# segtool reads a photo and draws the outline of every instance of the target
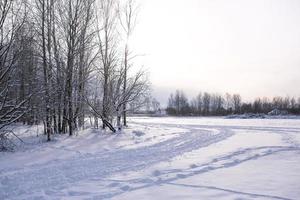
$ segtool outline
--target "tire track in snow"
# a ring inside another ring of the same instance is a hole
[[[122,149],[110,152],[105,152],[83,157],[81,156],[62,161],[39,165],[30,166],[30,168],[25,168],[21,170],[13,171],[8,171],[9,175],[1,174],[0,181],[0,195],[1,199],[18,199],[40,197],[49,191],[60,191],[67,188],[71,185],[75,184],[81,181],[92,179],[96,177],[103,178],[116,173],[139,170],[160,162],[167,161],[175,157],[196,149],[202,148],[223,140],[233,135],[232,131],[228,129],[222,129],[216,134],[210,131],[195,129],[189,129],[188,132],[184,133],[177,137],[148,146],[135,149]]]

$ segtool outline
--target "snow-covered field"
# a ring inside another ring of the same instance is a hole
[[[174,118],[170,117],[158,118],[139,117],[130,119],[130,127],[120,134],[111,135],[109,131],[105,132],[94,129],[88,129],[71,138],[66,136],[56,136],[54,141],[49,143],[42,142],[41,137],[36,137],[37,132],[42,127],[16,127],[15,132],[21,135],[26,144],[22,144],[14,153],[0,153],[0,199],[126,199],[160,199],[165,200],[172,199],[236,199],[300,199],[300,119],[234,119],[212,118]]]

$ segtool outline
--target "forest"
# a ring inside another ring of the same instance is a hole
[[[47,136],[47,140],[51,141],[51,135],[55,133],[67,133],[72,136],[75,130],[79,130],[85,127],[85,120],[87,116],[92,117],[96,126],[108,127],[113,133],[122,126],[126,126],[126,115],[131,103],[137,107],[143,103],[143,99],[148,95],[149,85],[146,71],[134,63],[135,54],[129,45],[137,21],[138,5],[132,0],[125,1],[111,0],[0,0],[0,120],[0,139],[6,138],[9,133],[8,126],[15,122],[20,122],[30,125],[44,123],[44,132]]]
[[[176,90],[175,93],[170,95],[167,108],[166,110],[169,115],[182,116],[221,116],[235,114],[244,114],[248,113],[263,114],[267,114],[275,109],[283,113],[288,114],[300,115],[300,98],[297,99],[293,97],[283,97],[277,96],[270,100],[269,98],[265,97],[261,98],[257,98],[252,102],[243,102],[241,95],[237,94],[232,95],[228,93],[222,95],[215,93],[211,94],[207,92],[202,93],[200,92],[196,97],[189,101],[187,97],[183,91]]]

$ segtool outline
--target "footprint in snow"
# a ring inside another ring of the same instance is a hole
[[[9,180],[7,177],[4,177],[2,181],[0,183],[3,185],[7,185]]]
[[[193,169],[199,167],[195,164],[191,164],[190,167],[191,168]]]
[[[90,157],[94,154],[89,153],[85,153],[85,157]]]
[[[120,184],[116,182],[114,183],[112,183],[107,186],[109,187],[116,187]]]
[[[187,176],[183,174],[177,174],[176,176],[179,178],[186,178]]]
[[[86,192],[82,192],[74,191],[70,191],[67,193],[71,196],[78,196],[87,195],[90,193]]]
[[[140,137],[144,135],[145,135],[145,133],[141,131],[134,131],[132,132],[135,136]]]
[[[160,178],[158,178],[156,181],[157,184],[160,184],[164,181]]]
[[[148,178],[147,179],[143,179],[139,182],[144,183],[150,183],[154,182],[152,179]]]
[[[127,184],[126,186],[124,186],[120,188],[121,190],[126,191],[130,190],[130,188]]]
[[[157,176],[161,175],[161,172],[159,170],[155,170],[152,174],[153,176]]]

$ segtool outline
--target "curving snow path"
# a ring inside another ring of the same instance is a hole
[[[55,142],[49,143],[31,143],[14,153],[0,153],[0,199],[143,199],[176,199],[176,195],[166,195],[166,193],[179,195],[178,199],[197,199],[201,197],[205,199],[297,199],[300,195],[300,176],[296,170],[300,169],[300,124],[300,120],[271,121],[231,120],[216,118],[131,118],[132,127],[120,135],[111,135],[90,129],[73,138],[62,136],[57,137]],[[285,162],[287,153],[296,160],[286,167],[291,169],[273,166],[268,170],[263,170],[264,179],[260,179],[255,174],[246,181],[248,185],[242,181],[248,177],[242,177],[252,169],[256,170],[256,166],[261,169],[270,164],[266,159],[274,157],[271,161]],[[273,180],[281,183],[264,191],[264,185]],[[288,175],[280,180],[277,176],[277,171],[282,171],[279,176]],[[37,139],[29,135],[26,139],[31,142]],[[259,162],[254,166],[246,168],[253,162]],[[278,192],[283,183],[286,189]],[[239,173],[240,177],[235,177],[233,173]],[[29,128],[26,132],[34,131]],[[292,180],[289,176],[294,176]],[[221,181],[220,177],[224,177]]]

